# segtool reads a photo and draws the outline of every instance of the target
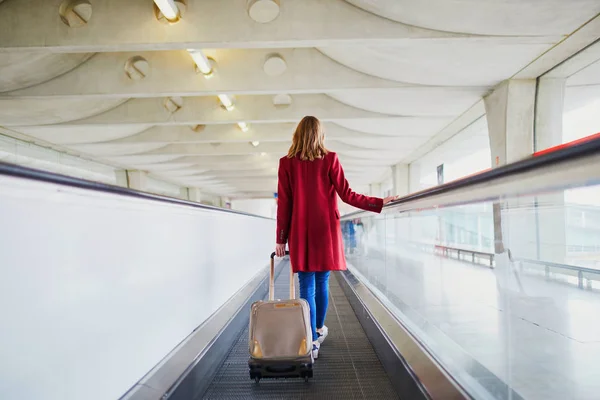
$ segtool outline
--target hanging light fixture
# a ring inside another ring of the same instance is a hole
[[[177,21],[180,16],[179,7],[175,4],[174,0],[154,0],[156,5],[168,21],[173,22]]]
[[[232,111],[234,108],[233,100],[227,95],[225,94],[219,94],[218,97],[222,104],[228,111]]]
[[[201,72],[208,79],[213,73],[213,69],[210,58],[209,60],[201,49],[188,49],[187,51],[189,52],[196,65],[197,71]]]
[[[254,148],[255,147],[259,146],[260,142],[258,141],[252,141],[251,144]]]

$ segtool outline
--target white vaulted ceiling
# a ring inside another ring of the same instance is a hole
[[[482,116],[481,98],[497,84],[527,68],[544,72],[597,39],[597,31],[578,36],[576,45],[565,39],[600,13],[598,0],[509,0],[432,0],[424,1],[402,0],[188,0],[180,21],[171,24],[157,19],[152,0],[111,0],[86,2],[73,0],[0,0],[0,124],[5,134],[16,133],[119,168],[140,169],[167,181],[212,193],[240,197],[265,196],[275,191],[277,160],[286,153],[295,124],[305,115],[315,115],[324,122],[328,147],[339,154],[352,184],[363,185],[379,181],[393,164],[413,160]],[[91,14],[74,21],[82,26],[69,27],[60,20],[60,4],[91,4]],[[209,79],[196,71],[188,49],[199,49],[214,60],[214,72]],[[250,17],[265,4],[276,10],[273,21],[258,23]],[[235,101],[233,110],[223,109],[216,95],[225,93]],[[291,104],[274,104],[275,96],[289,97]],[[244,133],[236,123],[246,122],[250,128]],[[140,59],[132,73],[127,64]],[[551,57],[539,57],[550,50]]]

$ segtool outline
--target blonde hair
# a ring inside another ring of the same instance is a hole
[[[316,117],[310,116],[305,116],[298,125],[294,133],[291,146],[288,153],[288,158],[298,157],[301,160],[308,160],[313,161],[324,157],[328,152],[324,144],[324,134],[320,122]]]

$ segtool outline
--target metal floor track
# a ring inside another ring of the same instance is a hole
[[[220,367],[202,399],[378,399],[397,399],[399,398],[353,310],[337,281],[338,276],[332,273],[330,281],[330,300],[326,323],[329,328],[329,335],[321,347],[318,360],[314,363],[314,376],[307,384],[301,379],[263,379],[258,385],[248,377],[248,328],[244,329],[222,365]],[[275,298],[285,298],[288,294],[289,262],[281,262],[282,270],[275,283]]]

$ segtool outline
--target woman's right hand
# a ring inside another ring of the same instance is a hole
[[[386,205],[391,202],[396,200],[401,196],[388,196],[383,199],[383,205]]]
[[[275,252],[277,257],[283,257],[285,256],[286,246],[285,244],[276,244],[276,247]]]

